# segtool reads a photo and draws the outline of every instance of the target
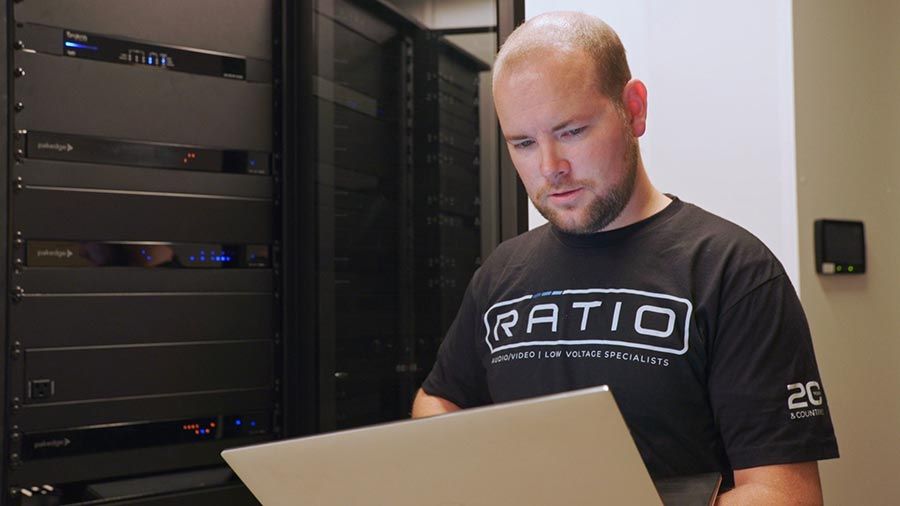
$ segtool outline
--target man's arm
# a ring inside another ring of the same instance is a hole
[[[442,414],[460,410],[461,408],[452,402],[440,397],[429,395],[420,388],[415,398],[412,410],[412,418],[420,418]]]
[[[716,506],[749,505],[777,505],[819,506],[823,504],[817,461],[765,466],[734,470],[735,488],[719,496],[716,502]]]

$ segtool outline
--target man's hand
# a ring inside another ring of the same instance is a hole
[[[799,463],[763,466],[734,471],[735,488],[719,496],[716,506],[747,505],[803,505],[818,506],[823,504],[817,461]]]
[[[420,388],[413,403],[412,414],[412,418],[419,418],[437,415],[460,410],[461,408],[449,401],[440,397],[428,395]]]

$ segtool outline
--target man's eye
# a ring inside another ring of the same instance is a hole
[[[582,133],[587,127],[585,126],[565,131],[563,134],[564,137],[572,136],[576,136]]]
[[[526,148],[534,144],[534,140],[527,140],[514,144],[515,149],[521,149]]]

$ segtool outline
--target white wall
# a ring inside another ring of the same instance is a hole
[[[604,19],[619,33],[627,52],[633,76],[646,82],[649,92],[648,131],[641,140],[642,155],[650,177],[661,191],[671,193],[744,226],[763,240],[779,258],[799,291],[795,163],[791,2],[780,0],[747,0],[733,3],[710,0],[630,0],[526,0],[526,17],[558,9],[583,11]],[[530,226],[542,224],[544,219],[531,208]]]

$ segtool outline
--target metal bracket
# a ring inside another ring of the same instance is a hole
[[[12,291],[11,296],[13,303],[20,303],[25,295],[25,291],[22,287],[16,286]]]

